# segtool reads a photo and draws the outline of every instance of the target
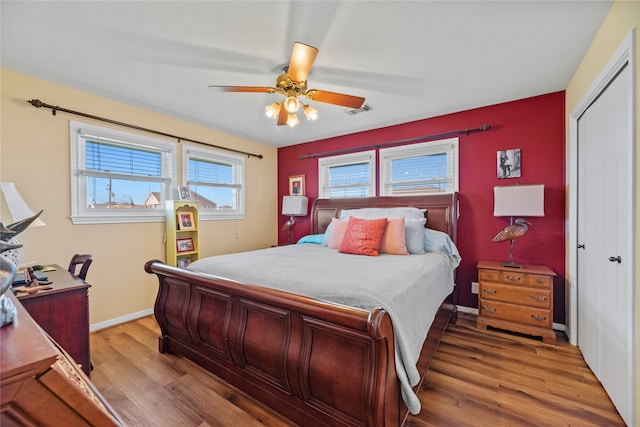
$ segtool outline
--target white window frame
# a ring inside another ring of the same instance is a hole
[[[217,185],[220,186],[232,187],[237,190],[235,203],[236,205],[236,210],[222,209],[218,210],[212,209],[199,209],[199,220],[213,220],[244,219],[245,215],[245,159],[241,156],[236,156],[213,149],[190,145],[182,145],[182,181],[184,186],[190,186],[197,183],[189,181],[189,160],[192,158],[224,163],[231,164],[233,168],[234,183],[230,185]],[[205,185],[207,183],[199,183]]]
[[[391,166],[393,160],[402,158],[435,155],[445,153],[452,158],[448,164],[447,179],[447,188],[443,193],[452,193],[458,191],[459,181],[459,138],[449,138],[445,139],[402,146],[380,149],[379,154],[379,163],[380,175],[379,190],[381,196],[402,196],[411,194],[410,192],[395,195],[391,194],[391,183],[390,178],[392,175]],[[416,194],[425,194],[417,192]]]
[[[87,197],[86,145],[87,140],[103,141],[117,144],[125,147],[140,148],[160,153],[162,158],[162,178],[155,179],[163,184],[161,193],[162,201],[171,199],[172,189],[176,186],[175,182],[177,174],[177,147],[175,143],[140,135],[78,122],[70,121],[70,163],[71,185],[71,219],[73,224],[125,223],[148,222],[163,222],[165,218],[164,208],[152,209],[89,209]],[[127,179],[127,175],[113,174],[114,177]],[[100,173],[101,176],[112,176],[107,173]]]
[[[319,195],[320,198],[330,198],[330,189],[326,184],[328,181],[328,172],[331,167],[342,166],[366,162],[369,162],[369,183],[368,188],[369,196],[363,197],[372,197],[376,195],[376,172],[375,163],[376,155],[375,150],[366,151],[335,156],[320,158],[318,159]]]

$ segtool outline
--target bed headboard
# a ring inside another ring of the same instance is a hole
[[[456,242],[457,232],[458,204],[458,193],[451,194],[440,194],[416,196],[350,198],[316,199],[313,204],[311,216],[313,234],[324,233],[333,218],[339,218],[342,209],[354,209],[370,207],[386,208],[391,207],[415,207],[421,209],[426,209],[425,216],[427,220],[426,227],[448,233],[454,242]]]

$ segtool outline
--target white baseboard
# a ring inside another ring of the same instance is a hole
[[[118,325],[124,323],[153,314],[153,308],[141,311],[106,321],[90,325],[90,333],[103,329]]]

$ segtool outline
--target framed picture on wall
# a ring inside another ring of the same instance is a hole
[[[289,177],[289,195],[293,195],[302,196],[306,195],[305,186],[305,175],[295,175]]]
[[[512,149],[497,151],[497,175],[498,179],[513,178],[517,178],[521,177],[521,150],[519,149]]]

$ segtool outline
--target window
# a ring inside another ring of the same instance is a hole
[[[375,169],[374,165],[375,151],[369,151],[336,156],[319,159],[319,197],[327,198],[370,197],[375,195]]]
[[[182,151],[182,161],[183,181],[191,190],[191,199],[199,202],[199,219],[217,219],[244,218],[244,158],[242,157],[225,154],[210,149],[184,145]]]
[[[458,137],[443,140],[383,149],[380,150],[380,195],[385,196],[416,195],[439,193],[450,193],[458,191]]]
[[[175,187],[176,165],[176,144],[147,137],[71,121],[70,126],[71,178],[71,207],[73,223],[146,222],[164,221],[163,201],[171,198],[171,191]]]

